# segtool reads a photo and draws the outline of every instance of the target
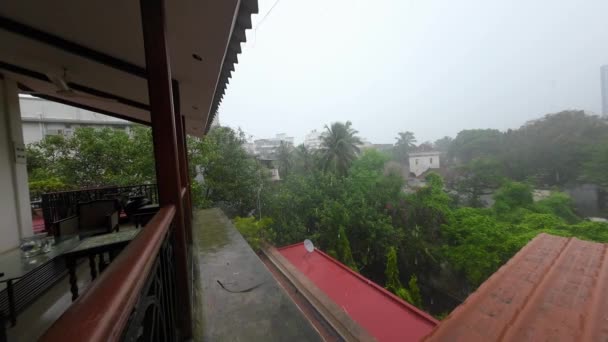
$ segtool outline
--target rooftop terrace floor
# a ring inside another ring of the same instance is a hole
[[[195,324],[195,333],[194,340],[201,341],[322,341],[317,331],[279,285],[270,272],[220,209],[207,209],[195,212],[194,225],[194,262],[195,292],[194,296]]]

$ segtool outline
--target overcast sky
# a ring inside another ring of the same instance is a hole
[[[375,143],[394,143],[397,131],[414,131],[419,141],[434,140],[446,135],[455,136],[460,130],[470,128],[516,128],[528,120],[565,109],[583,109],[597,113],[601,111],[599,67],[608,63],[608,0],[374,0],[279,0],[271,13],[266,15],[276,0],[259,0],[261,13],[253,18],[255,31],[251,30],[220,110],[220,124],[240,128],[257,138],[270,137],[278,133],[287,133],[301,142],[305,134],[332,122],[350,120],[363,137]]]

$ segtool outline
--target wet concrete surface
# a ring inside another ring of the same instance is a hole
[[[195,293],[194,297],[195,317],[195,341],[321,341],[319,334],[278,284],[272,275],[223,213],[220,209],[207,209],[195,212],[194,227]]]

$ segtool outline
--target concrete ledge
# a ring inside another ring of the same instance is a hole
[[[322,341],[321,337],[308,320],[282,289],[269,271],[234,227],[229,219],[218,209],[207,209],[195,213],[194,226],[194,266],[195,270],[194,289],[195,325],[198,325],[195,340],[214,341]]]

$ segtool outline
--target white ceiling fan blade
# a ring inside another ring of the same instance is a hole
[[[59,75],[49,72],[50,73],[46,73],[47,78],[55,85],[58,91],[62,91],[66,92],[71,90],[67,83],[64,76]]]

